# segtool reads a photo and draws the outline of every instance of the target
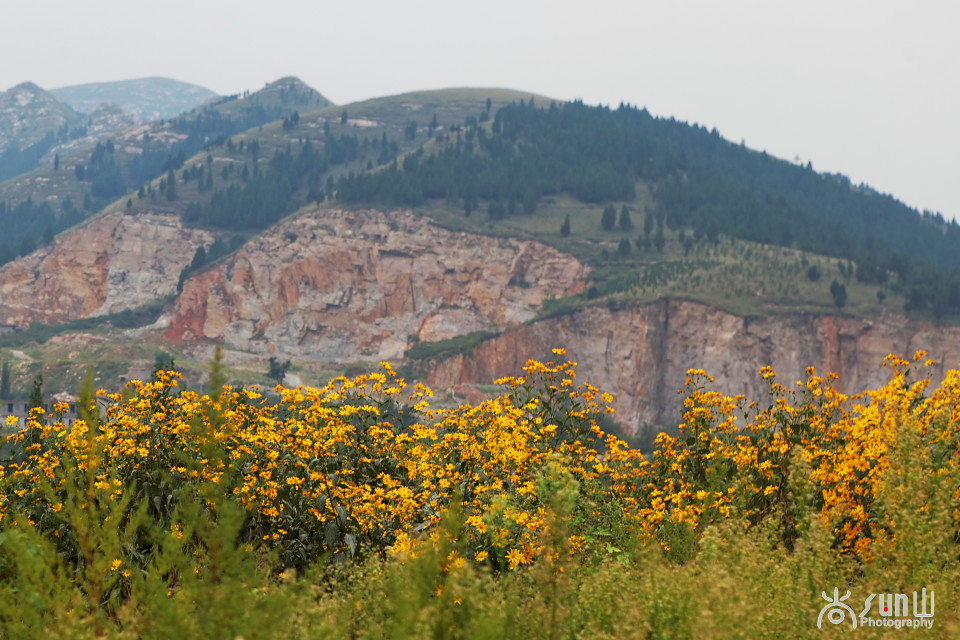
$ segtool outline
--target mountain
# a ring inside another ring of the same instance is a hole
[[[429,219],[404,212],[316,210],[286,220],[253,239],[232,256],[187,280],[172,309],[166,336],[175,345],[207,339],[222,341],[231,349],[340,363],[402,359],[412,343],[432,342],[480,331],[497,332],[533,319],[546,299],[574,294],[583,290],[589,269],[574,258],[539,242],[507,240],[452,232],[432,225]]]
[[[24,82],[0,93],[0,153],[13,148],[23,150],[36,144],[65,126],[79,122],[81,116],[50,93],[30,82]]]
[[[74,85],[50,90],[50,94],[80,113],[89,114],[105,104],[113,104],[144,121],[152,121],[170,118],[192,110],[206,102],[217,97],[216,93],[204,87],[167,78],[151,77],[131,80]]]
[[[716,132],[624,106],[608,109],[497,89],[455,89],[412,93],[335,107],[297,80],[285,78],[254,94],[232,97],[163,124],[145,125],[66,161],[59,174],[41,172],[0,186],[25,199],[11,215],[18,220],[38,221],[38,209],[73,193],[92,195],[92,187],[116,189],[94,215],[0,268],[0,322],[25,328],[0,342],[38,359],[54,357],[53,340],[163,346],[198,376],[215,343],[225,346],[237,380],[255,380],[267,357],[291,358],[301,378],[347,372],[389,358],[413,378],[430,381],[442,391],[479,398],[493,378],[563,345],[584,364],[583,375],[617,393],[618,423],[629,432],[672,422],[685,368],[704,366],[729,393],[757,392],[756,368],[773,363],[786,381],[801,377],[807,365],[836,370],[849,390],[882,379],[881,356],[926,347],[948,367],[960,364],[957,322],[960,318],[959,232],[956,225],[912,210],[889,195],[725,141]],[[152,147],[164,162],[149,178],[133,180]],[[80,344],[66,367],[76,368],[99,352]]]
[[[82,117],[68,106],[60,102],[56,98],[33,83],[26,82],[0,93],[0,182],[30,170],[38,165],[58,141],[69,139]]]
[[[417,207],[432,201],[461,204],[466,215],[484,203],[491,225],[523,214],[534,215],[543,200],[570,193],[583,204],[607,204],[609,230],[619,226],[624,256],[630,256],[634,243],[632,218],[617,224],[617,213],[641,203],[644,229],[640,245],[661,247],[665,230],[680,231],[688,254],[696,243],[713,243],[722,236],[824,254],[846,261],[860,283],[890,288],[909,297],[909,309],[928,310],[937,318],[960,317],[960,225],[929,214],[922,215],[897,200],[841,176],[818,173],[723,140],[716,131],[651,116],[647,111],[622,105],[616,110],[573,103],[539,108],[531,102],[510,105],[497,112],[489,135],[474,122],[427,153],[418,152],[384,171],[357,173],[337,183],[337,195],[342,202]],[[833,287],[839,307],[841,298],[839,284]]]
[[[286,117],[300,108],[322,108],[331,104],[324,97],[295,78],[283,78],[256,92],[227,96],[173,119],[144,123],[114,105],[101,105],[88,116],[74,122],[67,135],[45,139],[49,144],[30,157],[27,166],[17,165],[20,175],[0,183],[0,222],[8,231],[0,240],[0,264],[30,252],[39,244],[103,208],[120,196],[137,191],[151,180],[172,169],[179,169],[188,157],[210,145],[244,130]],[[158,198],[152,191],[147,203],[155,204]],[[6,177],[0,161],[0,177]]]
[[[253,93],[247,92],[217,100],[218,111],[228,118],[252,109],[260,108],[277,113],[277,109],[287,114],[295,110],[308,111],[333,106],[333,103],[313,88],[294,76],[287,76],[266,84],[263,88]]]

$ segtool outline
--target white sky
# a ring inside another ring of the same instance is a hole
[[[560,99],[580,98],[589,104],[645,106],[654,114],[716,127],[724,137],[784,158],[811,161],[816,169],[843,173],[917,207],[960,218],[960,34],[960,4],[949,0],[813,0],[786,2],[779,0],[471,0],[369,0],[360,3],[349,0],[168,0],[156,4],[129,0],[2,0],[0,14],[0,91],[28,79],[48,89],[67,85],[161,75],[202,85],[223,94],[258,88],[282,76],[295,75],[338,104],[406,91],[457,86],[495,86],[527,90]]]

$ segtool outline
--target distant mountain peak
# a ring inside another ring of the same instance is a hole
[[[267,83],[267,86],[277,86],[288,85],[292,84],[301,86],[313,89],[296,76],[286,76],[276,80],[272,82]]]
[[[204,87],[164,77],[150,77],[128,80],[81,84],[50,90],[52,94],[81,113],[90,114],[103,104],[112,103],[146,121],[168,119],[195,108],[212,98],[216,97],[216,93]]]
[[[57,98],[34,83],[28,81],[16,85],[5,92],[0,92],[0,153],[9,147],[23,149],[36,143],[65,124],[70,124],[80,119],[79,115],[67,105],[61,102]]]
[[[334,105],[334,103],[310,86],[295,76],[287,76],[268,83],[261,89],[253,94],[268,95],[279,94],[283,103],[320,108]]]
[[[10,88],[8,92],[11,93],[30,92],[36,94],[48,93],[35,83],[29,81],[25,81]]]
[[[12,106],[24,107],[32,103],[43,103],[52,105],[56,104],[60,107],[70,110],[68,106],[58,101],[56,97],[33,82],[27,81],[18,84],[12,87],[6,92],[0,92],[0,108],[8,108]]]

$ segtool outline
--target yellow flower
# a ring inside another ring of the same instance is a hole
[[[507,554],[506,557],[508,561],[510,569],[514,569],[521,564],[525,562],[525,556],[523,552],[516,548],[512,548]]]

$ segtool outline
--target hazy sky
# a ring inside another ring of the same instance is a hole
[[[46,88],[159,75],[199,84],[223,94],[262,87],[264,83],[288,75],[297,76],[338,104],[406,91],[457,86],[496,86],[527,90],[560,99],[580,98],[589,104],[646,106],[652,113],[715,127],[727,138],[784,158],[811,161],[816,169],[841,173],[916,206],[960,218],[960,36],[960,3],[950,1],[746,0],[578,0],[477,0],[471,1],[411,0],[336,0],[168,0],[154,4],[127,0],[5,0],[0,15],[0,91],[28,79]]]

